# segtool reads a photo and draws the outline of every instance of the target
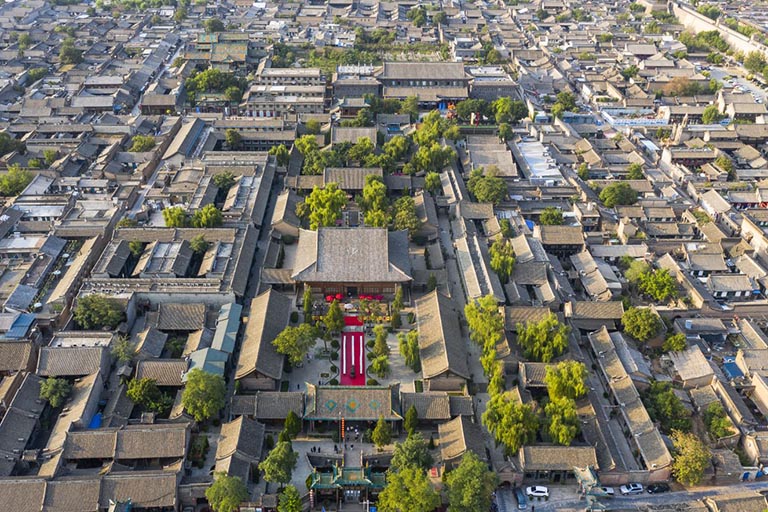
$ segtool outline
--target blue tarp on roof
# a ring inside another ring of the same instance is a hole
[[[97,429],[101,427],[102,421],[102,414],[100,413],[96,413],[93,417],[91,421],[88,426],[88,429]]]
[[[12,339],[21,339],[27,336],[30,329],[36,318],[36,315],[28,313],[23,313],[16,319],[9,330],[5,333],[5,338]]]
[[[735,362],[727,362],[723,364],[723,370],[727,377],[731,380],[739,377],[743,377],[744,375],[740,368],[739,368]]]
[[[529,230],[533,230],[535,226],[535,224],[533,221],[527,220],[525,222]]]

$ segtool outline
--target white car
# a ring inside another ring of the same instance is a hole
[[[613,487],[601,487],[601,489],[605,495],[609,497],[613,497],[615,495],[615,491]]]
[[[638,483],[630,483],[620,487],[620,491],[622,495],[642,494],[643,488],[642,484]]]
[[[526,488],[526,494],[529,498],[533,497],[540,498],[542,497],[547,498],[549,497],[549,492],[547,487],[541,486],[531,486]]]

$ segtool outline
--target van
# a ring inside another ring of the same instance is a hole
[[[514,488],[514,492],[518,505],[518,510],[523,510],[527,509],[527,499],[524,492],[522,488]]]

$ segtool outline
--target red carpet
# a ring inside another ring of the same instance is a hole
[[[345,316],[344,318],[345,326],[363,326],[364,324],[359,318],[358,316]]]
[[[362,332],[343,332],[342,337],[341,372],[340,384],[345,385],[364,386],[366,381],[365,378],[365,367],[367,360],[365,356],[364,343],[364,336]],[[354,367],[354,378],[350,375]]]

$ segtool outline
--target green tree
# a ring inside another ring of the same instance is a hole
[[[15,196],[22,192],[27,187],[34,177],[33,173],[23,169],[17,164],[8,165],[8,172],[0,176],[0,195],[8,197],[9,196]]]
[[[452,125],[446,129],[443,135],[447,139],[456,142],[462,138],[460,128],[456,125]]]
[[[213,204],[208,204],[193,213],[192,220],[192,225],[197,228],[215,228],[221,226],[223,222],[222,212]]]
[[[606,207],[611,208],[618,205],[631,205],[638,201],[638,193],[629,184],[622,182],[614,182],[602,189],[599,195],[599,199]]]
[[[205,235],[201,234],[194,237],[190,242],[190,247],[194,253],[200,255],[205,253],[209,247],[209,243],[205,239]]]
[[[131,361],[136,351],[134,346],[128,337],[124,336],[118,336],[111,349],[111,354],[119,363],[123,364]]]
[[[483,348],[483,354],[487,356],[490,363],[495,362],[496,348],[502,340],[504,336],[504,319],[500,311],[494,295],[486,295],[475,301],[468,303],[465,307],[464,311],[470,331],[470,338]],[[483,367],[488,376],[491,369],[490,364],[484,364]]]
[[[471,171],[470,177],[467,183],[467,188],[475,197],[480,202],[489,202],[495,205],[505,199],[507,195],[507,184],[502,178],[490,175],[484,175],[482,170],[476,170]]]
[[[139,134],[134,136],[131,141],[131,145],[129,149],[130,152],[147,152],[154,148],[156,143],[155,138],[150,135],[143,135]]]
[[[765,58],[761,51],[753,51],[748,53],[745,57],[743,64],[745,68],[753,73],[762,73],[764,69],[768,63]]]
[[[187,213],[182,206],[175,206],[174,207],[166,208],[162,210],[163,217],[166,227],[172,227],[177,228],[186,227],[189,221]]]
[[[397,472],[407,467],[412,466],[418,467],[423,471],[429,470],[433,463],[433,458],[429,451],[428,443],[420,432],[413,431],[404,442],[396,443],[394,449],[390,467]]]
[[[49,71],[47,67],[37,67],[29,70],[28,73],[28,83],[33,84],[47,75]]]
[[[514,133],[512,127],[507,123],[500,123],[498,126],[498,135],[500,140],[504,142],[508,141],[513,138]]]
[[[643,166],[638,163],[631,163],[627,168],[628,173],[627,174],[627,179],[634,180],[638,180],[646,178],[643,172]]]
[[[581,163],[578,168],[577,173],[579,177],[580,178],[585,181],[589,179],[589,168],[587,164],[585,163]]]
[[[642,393],[641,397],[648,413],[653,420],[659,422],[661,430],[665,433],[669,433],[674,430],[686,431],[690,431],[691,427],[690,412],[685,407],[668,382],[660,382],[654,381],[647,390]]]
[[[205,491],[205,496],[211,506],[215,512],[237,512],[241,504],[249,499],[249,494],[246,486],[239,477],[233,476],[229,476],[224,472],[216,472],[214,481]]]
[[[376,175],[366,176],[365,184],[362,191],[362,200],[361,204],[366,211],[375,210],[382,211],[386,210],[388,206],[387,197],[387,188],[382,179]]]
[[[467,451],[458,467],[447,475],[446,482],[448,489],[449,504],[448,512],[474,512],[490,510],[492,499],[492,494],[498,484],[498,478],[495,473],[489,470],[487,465],[483,462],[472,451]]]
[[[562,225],[564,221],[562,212],[560,209],[553,207],[546,207],[542,212],[540,216],[540,223],[543,225]]]
[[[38,158],[30,158],[27,163],[27,167],[34,169],[38,169],[42,168],[42,163],[40,159]]]
[[[657,314],[648,308],[631,308],[622,315],[622,322],[625,332],[640,342],[645,342],[654,337],[660,332],[663,327],[663,323]]]
[[[55,150],[48,149],[43,151],[43,155],[45,164],[48,168],[57,160],[58,156],[58,152],[59,151]]]
[[[309,209],[309,220],[311,229],[316,230],[321,227],[333,226],[341,216],[342,209],[346,203],[346,194],[340,189],[336,183],[327,183],[323,189],[315,186],[305,201]]]
[[[687,347],[687,343],[685,334],[681,333],[677,333],[667,337],[664,342],[662,348],[663,352],[679,352],[685,350]]]
[[[312,118],[313,119],[308,119],[305,123],[305,128],[307,133],[313,135],[320,134],[321,130],[321,126],[320,122],[316,119]]]
[[[455,109],[456,114],[459,119],[467,123],[471,121],[472,114],[483,116],[487,116],[491,114],[492,108],[490,104],[486,100],[480,99],[467,99],[457,103]]]
[[[513,272],[515,260],[513,247],[510,241],[502,239],[498,239],[494,241],[489,250],[490,258],[490,266],[497,274],[502,284],[507,284]]]
[[[60,378],[49,377],[41,381],[40,385],[39,398],[48,401],[52,408],[57,408],[63,404],[65,400],[70,394],[72,386],[66,379]]]
[[[224,407],[226,395],[226,386],[222,376],[206,372],[196,367],[186,374],[186,383],[182,395],[182,402],[184,409],[192,415],[197,422],[201,422],[218,415],[220,410]]]
[[[406,333],[398,333],[399,351],[405,360],[405,364],[415,372],[420,371],[420,359],[418,337],[418,333],[415,329]]]
[[[371,363],[371,372],[376,375],[380,378],[385,378],[389,374],[390,370],[389,361],[387,356],[378,356],[373,359]]]
[[[289,325],[283,329],[272,342],[277,352],[287,356],[290,363],[295,366],[302,362],[307,355],[309,351],[315,344],[318,333],[314,326],[307,323],[303,323],[295,327]]]
[[[155,380],[150,378],[143,378],[139,379],[132,379],[128,384],[126,394],[130,400],[147,410],[163,415],[170,409],[173,403],[173,398],[169,395],[160,391]]]
[[[394,230],[407,230],[412,237],[421,226],[421,222],[416,212],[415,202],[413,198],[409,196],[404,196],[399,198],[395,201],[394,208],[395,212],[393,222]]]
[[[387,340],[388,334],[387,330],[385,326],[381,324],[375,326],[373,330],[375,338],[374,346],[372,350],[373,353],[376,357],[387,356],[389,355],[389,348],[387,344]],[[394,303],[393,306],[394,309]]]
[[[370,138],[366,137],[362,137],[348,150],[348,158],[353,161],[360,162],[364,161],[364,159],[373,153],[375,149],[374,145]]]
[[[84,329],[101,329],[112,330],[124,319],[124,309],[121,303],[114,299],[102,294],[90,294],[92,295],[81,296],[77,301],[73,316],[77,324]]]
[[[627,270],[625,270],[624,274],[627,280],[632,284],[639,285],[640,281],[642,280],[643,276],[650,272],[650,266],[643,260],[635,260],[630,257],[627,261],[629,262]]]
[[[442,184],[440,176],[437,172],[431,171],[425,175],[425,188],[430,194],[435,195],[439,194],[442,189]]]
[[[509,97],[500,97],[491,104],[491,108],[497,124],[513,124],[524,118],[528,115],[528,110],[526,105],[524,102],[517,100],[513,100]]]
[[[180,23],[186,18],[187,14],[187,7],[183,5],[179,5],[174,14],[173,18],[175,22]]]
[[[371,438],[375,445],[380,448],[390,443],[392,435],[391,428],[388,422],[384,418],[383,416],[380,416],[374,429],[372,433]]]
[[[301,498],[298,491],[294,485],[287,485],[283,490],[279,497],[277,512],[303,512],[303,506]]]
[[[388,226],[391,220],[387,212],[388,211],[372,209],[365,212],[364,217],[364,225],[371,227],[378,227],[383,228]]]
[[[720,401],[716,401],[709,404],[704,414],[704,423],[711,438],[715,441],[734,434],[735,432],[729,419]]]
[[[18,38],[17,43],[19,50],[23,51],[27,49],[31,46],[33,42],[30,33],[21,33]]]
[[[725,116],[721,114],[717,105],[708,105],[704,110],[702,114],[702,124],[718,124]]]
[[[60,47],[59,58],[62,65],[75,65],[83,62],[82,51],[75,47],[75,40],[71,37],[67,37],[62,43]]]
[[[140,241],[136,240],[132,240],[134,241],[129,242],[129,249],[132,254],[137,257],[141,255],[143,253],[144,249],[144,243]]]
[[[288,149],[284,144],[280,144],[269,149],[269,154],[275,156],[278,166],[284,167],[288,165],[290,158],[290,154]]]
[[[305,285],[303,296],[303,303],[304,323],[312,324],[312,289],[310,285]]]
[[[382,148],[383,153],[391,157],[393,160],[398,161],[402,159],[408,152],[410,148],[410,139],[400,135],[396,135],[384,144]]]
[[[288,434],[290,438],[294,438],[301,432],[302,428],[302,423],[300,418],[291,409],[287,415],[284,424],[284,429]]]
[[[686,486],[694,486],[700,483],[706,470],[710,467],[712,455],[708,447],[693,433],[686,433],[675,430],[671,436],[675,454],[672,471],[677,481]]]
[[[730,174],[733,173],[734,167],[732,160],[727,156],[721,153],[715,160],[715,165],[719,167],[724,171]]]
[[[403,114],[409,114],[412,123],[418,119],[419,111],[419,98],[416,96],[410,96],[402,101],[400,109]]]
[[[397,471],[387,471],[387,485],[378,497],[377,508],[383,512],[432,512],[440,506],[441,502],[440,495],[432,486],[424,470],[415,466],[408,466]]]
[[[586,395],[588,389],[586,384],[587,370],[583,363],[573,360],[559,362],[554,366],[547,366],[544,380],[550,399],[563,398],[576,399]]]
[[[564,352],[568,345],[570,330],[568,326],[560,322],[556,314],[550,313],[547,317],[538,322],[517,323],[517,343],[523,350],[527,358],[547,363]]]
[[[515,455],[523,445],[532,443],[535,439],[539,428],[539,419],[530,404],[523,404],[509,398],[502,393],[493,393],[482,416],[483,423],[490,433],[494,435],[496,443],[503,445],[506,455],[511,456]]]
[[[415,405],[411,405],[407,411],[404,420],[404,427],[409,437],[413,436],[416,432],[416,429],[418,425],[418,414]]]
[[[224,92],[225,98],[231,103],[239,104],[241,102],[243,94],[242,90],[237,85],[233,85],[226,88]],[[229,129],[224,133],[226,134],[231,129]]]
[[[209,33],[221,32],[225,31],[225,25],[220,19],[216,18],[210,18],[203,21],[203,26],[206,32]]]
[[[338,300],[333,300],[323,319],[323,321],[328,331],[332,333],[340,333],[344,326],[344,317]]]
[[[639,72],[639,68],[635,65],[634,64],[627,67],[623,70],[621,72],[622,76],[627,80],[636,76]]]
[[[235,150],[239,149],[242,141],[242,137],[237,129],[230,128],[225,131],[225,141],[230,149]]]
[[[551,399],[545,406],[545,412],[548,422],[548,433],[554,443],[565,446],[570,446],[573,440],[579,432],[579,419],[576,408],[576,404],[573,399],[566,397],[556,397]]]
[[[639,290],[644,294],[652,298],[657,302],[661,302],[671,298],[675,298],[678,296],[677,283],[667,269],[657,269],[652,272],[648,272],[642,275],[639,282]]]

